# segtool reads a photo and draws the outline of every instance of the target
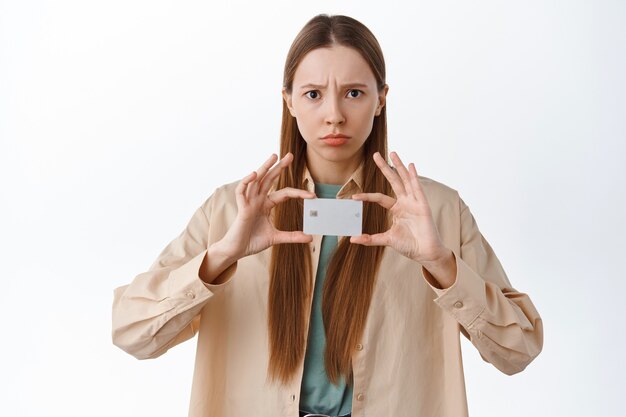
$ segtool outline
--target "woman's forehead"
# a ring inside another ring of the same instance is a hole
[[[351,84],[376,85],[376,79],[371,69],[366,61],[363,57],[356,49],[340,45],[332,45],[334,46],[315,49],[306,54],[298,66],[294,75],[294,88],[300,88],[306,85],[325,85],[329,83]]]

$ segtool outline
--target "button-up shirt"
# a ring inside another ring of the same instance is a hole
[[[461,355],[460,335],[467,337],[485,360],[507,375],[522,371],[541,351],[543,340],[541,319],[529,297],[513,288],[492,249],[480,232],[470,210],[455,190],[425,177],[419,177],[443,243],[454,252],[457,272],[455,284],[444,290],[432,287],[424,277],[425,271],[420,264],[387,247],[384,252],[361,341],[355,345],[352,359],[353,383],[352,415],[356,417],[462,417],[468,415]],[[271,248],[241,259],[223,272],[224,284],[210,285],[200,279],[199,270],[209,246],[223,237],[236,217],[235,182],[218,188],[195,212],[183,232],[166,246],[148,270],[136,276],[130,284],[114,289],[112,342],[123,350],[140,359],[156,358],[174,346],[197,335],[197,349],[189,412],[190,417],[239,417],[249,415],[280,417],[297,417],[303,366],[302,362],[290,383],[269,382],[267,375],[269,353],[267,312]],[[341,189],[337,198],[347,198],[362,190],[362,164]],[[317,273],[321,236],[314,236],[310,245],[314,278]],[[306,169],[302,187],[313,192],[315,183]]]

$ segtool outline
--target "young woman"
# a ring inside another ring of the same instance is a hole
[[[373,34],[359,22],[348,17],[319,15],[308,22],[295,39],[288,54],[284,74],[280,161],[275,154],[243,180],[218,188],[194,214],[185,230],[164,249],[152,266],[128,285],[116,289],[113,307],[113,343],[139,359],[153,358],[199,333],[189,416],[269,416],[294,417],[311,413],[376,417],[431,416],[458,417],[467,415],[459,333],[469,338],[484,359],[508,375],[522,371],[542,349],[542,321],[528,296],[513,289],[491,247],[482,236],[470,212],[455,190],[418,175],[413,164],[406,166],[395,152],[389,155],[394,168],[387,164],[385,96],[387,92],[383,54]],[[363,235],[350,237],[314,236],[303,234],[303,200],[318,197],[364,200]]]

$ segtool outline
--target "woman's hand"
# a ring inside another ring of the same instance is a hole
[[[270,216],[271,210],[278,204],[290,198],[315,198],[316,196],[313,192],[292,188],[284,188],[273,192],[269,192],[275,180],[280,174],[293,160],[293,155],[289,152],[275,165],[277,157],[274,153],[258,170],[253,172],[241,180],[236,189],[236,199],[238,210],[237,217],[223,238],[218,243],[222,254],[226,255],[234,261],[244,257],[260,252],[273,245],[283,243],[307,243],[312,241],[312,236],[305,234],[301,231],[286,232],[277,230],[272,223]]]
[[[374,154],[374,161],[390,183],[396,195],[396,199],[380,193],[363,193],[352,195],[353,199],[376,203],[389,210],[392,220],[392,226],[385,232],[371,235],[367,234],[351,237],[350,242],[370,246],[390,246],[403,255],[420,263],[435,279],[441,288],[446,288],[454,283],[456,274],[456,264],[452,251],[444,246],[442,242],[432,216],[431,210],[420,183],[413,162],[407,169],[396,153],[392,151],[390,155],[396,171],[391,168],[378,152]]]

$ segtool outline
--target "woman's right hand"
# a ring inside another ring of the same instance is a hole
[[[285,188],[271,192],[269,192],[274,182],[280,174],[293,161],[293,155],[289,152],[275,165],[277,157],[274,153],[258,170],[253,172],[241,180],[236,189],[236,199],[238,210],[237,217],[223,238],[218,243],[222,253],[235,261],[249,255],[255,254],[262,251],[275,244],[288,243],[307,243],[312,241],[312,236],[299,231],[290,232],[277,230],[272,223],[270,215],[272,209],[278,204],[290,198],[315,198],[316,196],[313,192],[292,188]]]

